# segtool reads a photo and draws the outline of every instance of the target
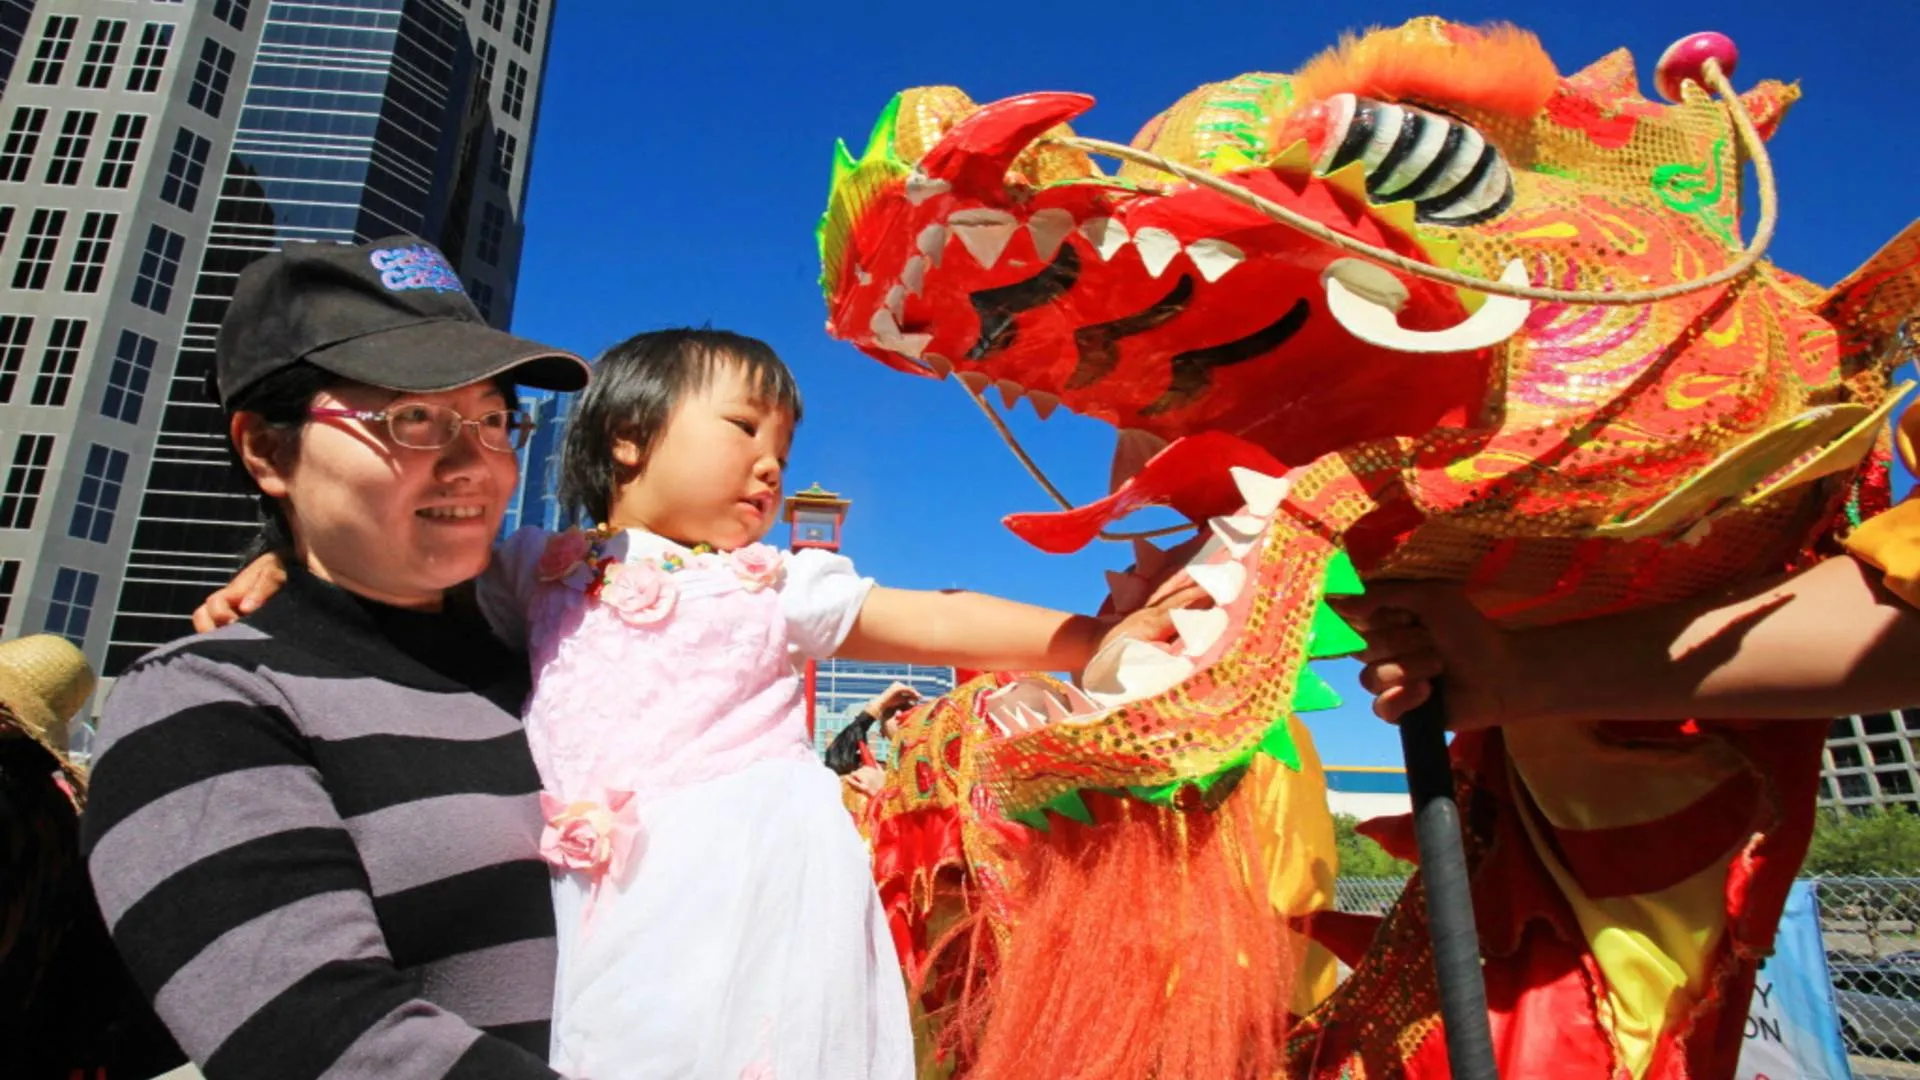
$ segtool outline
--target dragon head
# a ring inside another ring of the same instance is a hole
[[[839,148],[820,243],[830,331],[899,370],[942,377],[953,371],[1048,413],[1056,406],[1167,440],[1207,430],[1236,434],[1292,465],[1369,439],[1496,421],[1510,372],[1525,366],[1524,304],[1386,270],[1213,191],[1134,163],[1105,175],[1085,153],[1048,141],[1093,103],[1084,95],[1042,92],[976,107],[959,89],[906,90],[886,107],[860,159]],[[1216,175],[1333,230],[1425,263],[1477,277],[1616,291],[1719,268],[1738,247],[1739,159],[1725,110],[1689,83],[1674,106],[1640,98],[1630,57],[1622,51],[1564,79],[1532,36],[1513,29],[1476,30],[1428,18],[1345,42],[1292,74],[1252,74],[1198,88],[1145,126],[1132,145]],[[1760,131],[1769,133],[1796,92],[1769,82],[1744,96]],[[1679,304],[1673,318],[1685,320],[1698,305]]]

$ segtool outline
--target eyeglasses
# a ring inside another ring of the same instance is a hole
[[[383,422],[392,441],[402,447],[426,450],[443,448],[456,440],[465,426],[476,427],[480,444],[490,449],[511,453],[523,447],[536,425],[530,416],[519,410],[499,410],[488,412],[475,419],[467,419],[450,406],[416,403],[380,411],[317,407],[309,410],[309,416],[354,419],[368,423]]]

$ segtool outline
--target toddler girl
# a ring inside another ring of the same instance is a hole
[[[802,402],[790,372],[765,343],[724,331],[682,330],[641,334],[605,354],[571,421],[564,456],[561,498],[602,527],[552,534],[525,529],[506,540],[479,588],[480,603],[499,632],[528,648],[537,681],[525,716],[549,817],[542,848],[554,866],[560,956],[554,1018],[554,1066],[586,1080],[909,1078],[914,1070],[906,994],[862,842],[842,804],[837,780],[808,745],[799,661],[835,657],[988,669],[1080,670],[1108,637],[1169,638],[1168,609],[1199,600],[1197,589],[1174,589],[1153,608],[1116,621],[1074,616],[974,594],[902,591],[873,585],[842,556],[815,549],[789,554],[761,543],[781,513],[783,470]]]

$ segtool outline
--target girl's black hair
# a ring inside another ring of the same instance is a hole
[[[825,763],[834,773],[844,776],[858,769],[863,764],[859,749],[865,742],[875,720],[871,714],[862,712],[835,736],[825,754]]]
[[[737,368],[764,402],[790,412],[797,425],[803,412],[800,392],[790,370],[769,345],[758,339],[725,330],[681,328],[640,333],[611,348],[595,362],[591,382],[578,400],[568,423],[557,492],[564,512],[576,520],[605,523],[616,488],[636,475],[613,460],[615,440],[628,437],[641,447],[643,461],[660,436],[674,408],[688,392],[705,388],[718,371]]]

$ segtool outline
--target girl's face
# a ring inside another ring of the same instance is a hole
[[[395,445],[384,422],[320,416],[308,420],[295,452],[288,452],[282,434],[266,429],[257,416],[241,412],[233,420],[233,437],[263,493],[284,500],[300,560],[317,576],[370,599],[397,606],[437,610],[445,590],[478,576],[487,566],[493,541],[518,478],[517,455],[481,445],[477,428],[466,425],[452,442],[435,450]],[[356,383],[317,394],[312,408],[381,411],[417,403],[448,406],[469,420],[511,406],[505,394],[491,380],[444,392],[403,394]]]
[[[619,528],[640,527],[685,544],[705,543],[721,550],[732,550],[759,540],[773,528],[782,504],[782,477],[793,434],[794,421],[789,411],[761,400],[739,366],[721,366],[705,388],[688,394],[676,405],[650,451],[631,439],[615,439],[614,456],[619,465],[639,472],[616,490],[608,523]]]

